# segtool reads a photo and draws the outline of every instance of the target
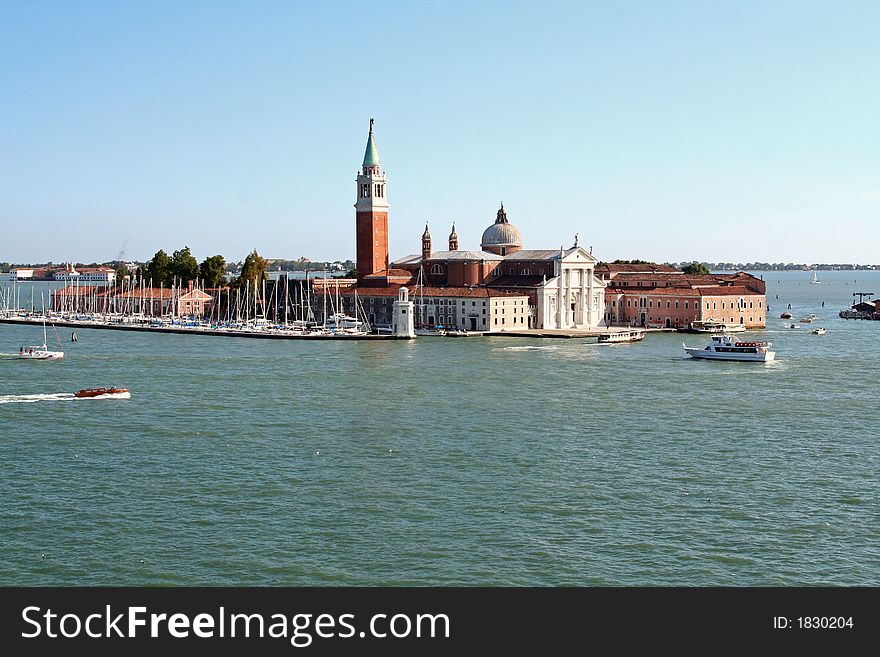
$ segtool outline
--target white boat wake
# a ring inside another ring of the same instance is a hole
[[[72,393],[44,393],[40,394],[18,395],[0,395],[0,404],[15,403],[32,403],[44,401],[68,401],[76,399]]]
[[[0,404],[19,403],[33,403],[47,401],[78,401],[108,399],[130,399],[130,392],[122,392],[124,393],[108,394],[92,397],[76,398],[73,393],[43,393],[23,395],[0,395]]]
[[[497,351],[530,351],[534,350],[539,351],[556,350],[560,347],[553,345],[545,345],[543,346],[513,346],[498,348]]]

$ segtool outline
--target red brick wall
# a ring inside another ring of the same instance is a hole
[[[356,218],[357,266],[358,280],[362,279],[366,275],[378,273],[388,269],[388,223],[387,213],[381,212],[358,212]]]

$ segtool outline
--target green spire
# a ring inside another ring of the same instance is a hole
[[[377,148],[375,142],[373,132],[373,124],[374,120],[371,117],[370,122],[370,128],[363,164],[365,166],[376,166],[380,165],[380,161]]]

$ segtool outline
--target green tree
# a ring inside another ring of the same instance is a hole
[[[235,282],[238,287],[244,287],[246,282],[250,282],[251,289],[263,281],[268,279],[268,261],[260,256],[255,249],[246,257],[242,266],[240,275]]]
[[[211,288],[219,287],[225,283],[226,262],[222,255],[215,255],[205,259],[200,266],[200,276],[204,281],[206,287]]]
[[[125,263],[120,261],[116,264],[115,268],[116,276],[116,284],[118,285],[126,276],[130,276],[131,272]]]
[[[195,280],[199,275],[199,265],[196,259],[192,254],[189,247],[185,246],[182,250],[178,250],[173,253],[172,258],[171,271],[172,275],[180,279],[180,282],[185,283]]]
[[[172,260],[164,250],[160,249],[147,264],[144,270],[143,277],[148,283],[151,279],[154,286],[164,285],[170,287],[172,280]]]
[[[710,270],[704,265],[695,261],[688,264],[683,267],[682,270],[685,274],[692,275],[698,275],[709,274]]]

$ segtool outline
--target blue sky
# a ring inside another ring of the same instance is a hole
[[[0,0],[0,261],[103,260],[114,258],[125,243],[126,258],[147,259],[157,250],[190,246],[199,258],[216,253],[238,260],[254,247],[268,257],[354,258],[354,188],[371,116],[388,181],[391,257],[418,252],[425,220],[441,245],[455,220],[462,248],[475,248],[501,201],[531,249],[571,244],[575,232],[603,259],[834,262],[879,262],[880,220],[880,3],[874,2],[396,2],[31,2]]]

